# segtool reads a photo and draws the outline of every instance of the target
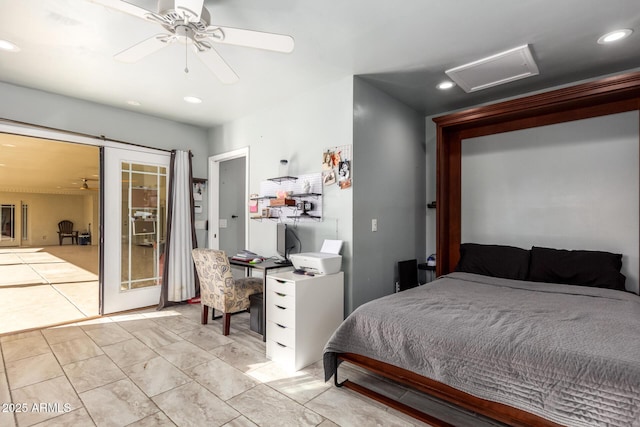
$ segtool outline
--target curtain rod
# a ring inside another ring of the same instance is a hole
[[[0,121],[38,129],[53,131],[65,134],[93,139],[118,143],[127,145],[156,150],[160,151],[171,152],[172,150],[146,146],[139,144],[129,142],[125,141],[108,138],[104,135],[93,135],[85,133],[61,129],[40,125],[14,120],[12,119],[0,118]]]

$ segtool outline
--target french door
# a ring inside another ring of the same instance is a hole
[[[161,154],[106,147],[104,151],[104,227],[103,314],[107,314],[132,309],[154,305],[159,302],[163,263],[164,244],[166,240],[166,225],[168,177],[170,154]]]

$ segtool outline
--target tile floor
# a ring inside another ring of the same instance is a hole
[[[26,412],[0,412],[0,425],[5,426],[244,426],[410,426],[423,424],[347,390],[338,389],[323,381],[321,364],[317,363],[294,374],[288,373],[265,357],[261,336],[249,330],[249,313],[233,315],[231,335],[222,336],[219,320],[203,326],[199,322],[199,305],[181,305],[164,311],[148,310],[0,337],[2,361],[0,365],[0,401],[7,411],[9,401],[27,408]]]
[[[63,245],[59,246],[24,248],[0,248],[0,334],[35,328],[94,317],[98,315],[98,246]]]
[[[200,305],[181,305],[160,311],[151,309],[60,326],[0,336],[0,426],[233,426],[425,426],[420,422],[350,391],[334,387],[332,382],[324,383],[322,366],[319,362],[293,374],[286,371],[265,357],[265,346],[260,335],[249,330],[249,313],[234,314],[230,336],[222,336],[220,320],[200,325]],[[16,276],[0,275],[0,332],[9,325],[16,329],[11,317],[31,312],[32,327],[56,322],[50,313],[35,306],[34,301],[59,299],[62,295],[67,302],[55,308],[60,311],[71,300],[78,311],[68,310],[65,316],[75,316],[97,303],[97,292],[88,292],[87,281],[65,283],[59,272],[65,260],[53,261],[51,253],[25,249],[20,251],[0,250],[0,268],[30,264],[44,283],[38,285],[2,286],[2,279]],[[340,379],[347,377],[382,393],[424,410],[457,426],[497,426],[470,414],[464,413],[343,363]],[[92,268],[85,253],[62,247],[57,254],[77,265],[79,278]],[[58,277],[61,283],[46,284],[50,277]]]

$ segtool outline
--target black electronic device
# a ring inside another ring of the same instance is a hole
[[[308,215],[308,211],[310,211],[313,209],[313,205],[311,202],[305,201],[300,201],[296,203],[296,209],[300,211],[302,211],[301,215]]]
[[[277,223],[277,233],[276,240],[277,238],[276,248],[278,255],[286,261],[288,262],[289,258],[290,251],[295,247],[295,243],[293,237],[292,232],[287,225],[282,223]]]
[[[418,279],[418,275],[417,260],[415,259],[398,262],[398,275],[397,292],[415,287],[419,285]]]

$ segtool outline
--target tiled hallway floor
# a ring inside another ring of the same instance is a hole
[[[0,334],[46,326],[98,316],[98,250],[96,246],[64,245],[60,246],[25,248],[0,248]]]
[[[239,426],[400,426],[425,425],[347,390],[337,388],[322,379],[322,365],[318,363],[296,373],[288,373],[265,357],[261,336],[249,330],[249,313],[233,315],[231,335],[222,336],[219,320],[200,325],[200,305],[181,305],[160,311],[151,310],[91,320],[75,324],[0,337],[2,359],[0,365],[0,402],[19,404],[26,412],[0,412],[0,425],[5,426]],[[405,390],[386,384],[391,393],[406,394]],[[361,378],[364,374],[346,366],[345,371]]]

